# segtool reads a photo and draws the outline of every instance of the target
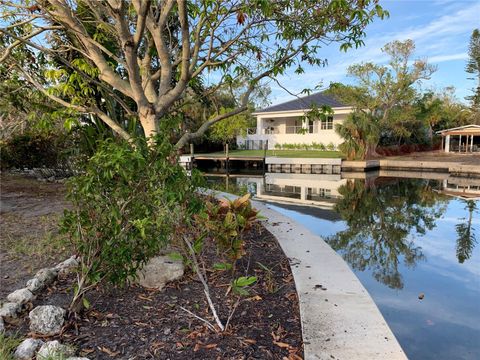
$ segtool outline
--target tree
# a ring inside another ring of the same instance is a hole
[[[429,91],[418,95],[413,105],[414,111],[414,117],[419,120],[419,125],[415,128],[416,132],[412,131],[417,136],[423,136],[421,128],[425,128],[428,139],[431,143],[434,132],[444,129],[467,125],[470,121],[471,112],[467,107],[456,100],[454,96],[454,88],[448,87],[439,93]]]
[[[203,135],[209,127],[219,121],[241,113],[248,109],[249,98],[257,85],[264,79],[282,74],[291,66],[301,70],[301,64],[324,65],[326,61],[319,55],[322,44],[338,42],[343,50],[362,45],[366,25],[377,17],[383,18],[386,14],[376,0],[350,2],[335,0],[327,3],[319,0],[292,1],[288,0],[271,1],[257,0],[221,1],[147,0],[71,1],[61,0],[27,1],[2,1],[1,12],[4,26],[0,29],[5,47],[0,59],[22,73],[23,77],[35,86],[45,95],[68,109],[97,116],[123,138],[132,142],[132,136],[97,101],[96,94],[101,91],[103,98],[113,97],[123,112],[137,119],[147,139],[158,132],[164,123],[179,121],[177,116],[191,97],[203,97],[240,78],[245,80],[245,87],[235,107],[224,113],[218,114],[193,130],[180,126],[175,143],[180,147]],[[53,65],[62,64],[68,71],[53,67],[46,82],[42,82],[43,74],[28,67],[26,62],[16,63],[9,55],[19,46],[25,46],[40,56],[45,56]],[[192,89],[206,78],[211,74],[205,93],[195,93]]]
[[[382,136],[407,136],[405,122],[408,117],[406,111],[416,95],[414,85],[420,81],[429,78],[436,68],[424,60],[418,59],[411,62],[411,58],[416,47],[412,40],[396,41],[388,43],[381,50],[390,57],[387,65],[379,65],[370,62],[352,65],[348,69],[348,74],[356,80],[356,84],[352,86],[333,84],[329,92],[335,94],[345,102],[354,106],[356,114],[350,116],[365,119],[369,122],[369,133],[358,128],[356,140],[360,147],[365,147],[361,152],[364,158],[369,157],[375,154],[375,150]],[[343,133],[349,130],[345,126],[354,126],[357,122],[352,119],[348,124],[339,124],[336,132]]]
[[[473,110],[472,118],[475,120],[480,120],[480,29],[474,29],[471,36],[470,40],[468,53],[469,57],[466,67],[466,72],[474,76],[473,81],[476,77],[477,85],[476,89],[473,89],[474,94],[465,98],[472,102],[472,112]]]

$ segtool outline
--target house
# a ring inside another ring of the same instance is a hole
[[[466,126],[457,127],[443,130],[436,133],[442,136],[442,148],[446,152],[452,152],[465,153],[480,152],[480,125],[464,125]]]
[[[342,123],[346,118],[348,114],[352,112],[353,108],[338,101],[330,96],[321,92],[286,102],[257,111],[252,115],[256,116],[257,124],[256,128],[248,129],[246,136],[237,136],[237,144],[241,147],[248,149],[261,149],[268,142],[268,149],[274,149],[286,144],[301,144],[312,145],[312,143],[334,146],[335,150],[343,141],[341,137],[335,132],[335,123]],[[325,105],[331,107],[334,113],[324,121],[318,120],[307,120],[302,117],[315,106],[319,108]]]

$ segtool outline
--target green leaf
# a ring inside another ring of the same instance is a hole
[[[88,310],[91,306],[91,305],[87,298],[85,297],[82,298],[82,303],[84,307],[84,308]]]
[[[213,266],[213,267],[215,270],[219,270],[223,271],[232,269],[232,265],[228,263],[215,263]]]
[[[253,276],[249,276],[251,277],[240,277],[235,280],[234,281],[234,286],[239,287],[245,287],[251,285],[257,281],[257,277]]]

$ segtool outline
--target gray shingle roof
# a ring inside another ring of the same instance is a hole
[[[348,106],[338,101],[331,96],[320,92],[305,97],[299,98],[279,104],[275,105],[256,111],[254,113],[274,112],[299,110],[310,109],[314,105],[319,107],[325,105],[329,106],[333,108],[338,107],[343,107]]]

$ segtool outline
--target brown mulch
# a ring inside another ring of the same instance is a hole
[[[234,313],[227,331],[223,333],[211,331],[205,324],[182,310],[181,306],[201,317],[214,323],[201,284],[194,273],[188,271],[181,281],[171,283],[161,291],[151,291],[135,286],[120,288],[104,286],[90,292],[88,298],[91,304],[90,310],[75,319],[71,317],[60,336],[50,338],[75,346],[78,354],[93,359],[296,359],[303,359],[303,351],[298,300],[288,260],[275,239],[269,232],[259,225],[245,235],[247,253],[237,264],[235,276],[257,276],[257,282],[249,288],[249,295],[242,298]],[[231,271],[209,271],[208,278],[213,299],[221,319],[225,323],[238,298],[230,291],[226,296],[232,276]],[[67,308],[72,295],[72,287],[75,281],[74,275],[60,278],[44,293],[35,300],[32,307],[44,304],[57,305]],[[26,315],[17,325],[7,325],[8,333],[17,332],[24,335],[28,334],[28,320]],[[209,267],[219,261],[212,246],[208,251]],[[8,267],[5,273],[2,263],[2,274],[9,274],[15,271],[13,267]]]

